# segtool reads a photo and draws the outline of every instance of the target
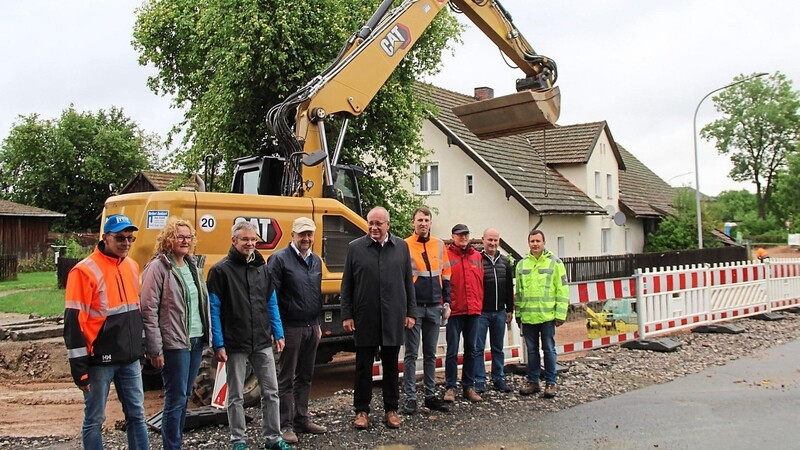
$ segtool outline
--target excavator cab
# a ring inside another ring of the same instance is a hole
[[[283,192],[282,179],[286,168],[285,158],[273,155],[274,156],[254,156],[235,159],[236,167],[230,192],[244,194],[273,195],[280,196]],[[347,164],[332,165],[333,187],[330,198],[335,198],[340,202],[359,215],[362,215],[361,194],[357,178],[364,174],[364,168]]]

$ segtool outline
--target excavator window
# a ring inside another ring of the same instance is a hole
[[[363,169],[359,167],[350,165],[338,165],[333,167],[334,181],[333,187],[336,199],[353,211],[362,216],[361,200],[359,187],[357,177],[363,174]]]
[[[364,235],[364,231],[344,217],[333,215],[323,215],[323,222],[322,245],[322,257],[329,272],[343,272],[348,245],[351,241]]]

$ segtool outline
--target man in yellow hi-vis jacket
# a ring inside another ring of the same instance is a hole
[[[545,237],[542,231],[534,229],[530,231],[528,238],[530,253],[516,265],[515,313],[517,322],[521,327],[527,350],[528,362],[527,383],[520,390],[520,395],[531,395],[541,391],[540,386],[541,361],[539,351],[539,339],[541,341],[544,358],[546,387],[542,396],[546,398],[553,398],[556,394],[557,375],[556,370],[557,357],[555,347],[555,328],[563,324],[566,318],[569,301],[569,292],[565,267],[562,261],[551,252],[545,249]]]

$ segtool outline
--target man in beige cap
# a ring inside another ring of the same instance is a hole
[[[320,317],[322,309],[322,294],[321,290],[322,268],[321,257],[311,252],[316,228],[314,221],[307,217],[299,217],[294,221],[292,229],[292,242],[285,248],[274,253],[268,260],[268,268],[277,297],[280,314],[283,324],[286,343],[278,361],[278,384],[280,404],[280,423],[282,438],[288,443],[298,443],[297,433],[325,433],[328,429],[310,421],[308,414],[308,404],[317,347],[321,336]]]

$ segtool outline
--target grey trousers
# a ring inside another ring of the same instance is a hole
[[[301,429],[308,423],[308,405],[317,348],[320,338],[320,325],[304,327],[284,327],[285,339],[285,346],[278,359],[278,381],[280,405],[280,429],[292,428],[296,430]]]
[[[422,306],[418,304],[415,308],[416,316],[416,323],[413,328],[405,330],[404,368],[403,385],[407,400],[416,398],[416,362],[419,350],[420,336],[422,337],[423,361],[424,396],[427,400],[435,396],[435,382],[436,354],[441,318],[441,305]]]
[[[246,362],[249,361],[261,389],[261,406],[262,412],[261,431],[267,445],[272,445],[281,440],[279,421],[279,404],[275,360],[272,348],[268,347],[251,353],[234,353],[228,354],[228,360],[226,364],[228,389],[227,412],[232,443],[246,442],[246,426],[243,402],[243,386],[246,374]]]

